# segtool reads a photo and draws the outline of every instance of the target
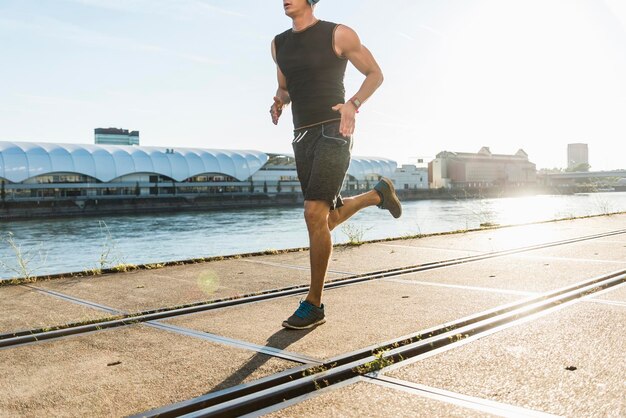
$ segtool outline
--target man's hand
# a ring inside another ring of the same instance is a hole
[[[331,108],[341,114],[340,133],[344,136],[352,136],[354,132],[355,128],[355,117],[357,109],[349,102],[345,104],[338,104]]]
[[[273,124],[277,126],[280,116],[281,116],[284,105],[284,104],[281,99],[275,96],[274,98],[274,102],[271,107],[270,110],[271,115]]]

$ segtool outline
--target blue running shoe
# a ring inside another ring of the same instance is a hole
[[[325,323],[324,305],[322,304],[320,308],[310,303],[306,301],[300,301],[300,305],[293,315],[283,322],[282,326],[291,329],[307,329]]]
[[[383,177],[379,181],[374,188],[378,193],[381,199],[380,205],[377,205],[379,208],[388,210],[394,218],[399,218],[402,214],[402,206],[398,198],[392,181],[387,178]]]

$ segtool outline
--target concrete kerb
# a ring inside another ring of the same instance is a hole
[[[154,270],[168,267],[207,263],[228,260],[235,260],[263,256],[294,253],[308,251],[308,246],[278,250],[272,249],[256,252],[197,258],[141,264],[126,264],[104,269],[95,269],[46,275],[35,276],[27,278],[16,278],[0,279],[0,287],[40,282],[61,279],[103,276],[142,270]],[[335,244],[333,248],[345,248],[369,244],[416,239],[440,236],[463,234],[467,233],[543,224],[582,219],[587,219],[626,214],[626,211],[603,214],[561,218],[544,221],[515,224],[486,226],[478,228],[423,234],[419,234],[363,241],[358,243],[349,243]]]

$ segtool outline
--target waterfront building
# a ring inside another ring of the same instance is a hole
[[[97,128],[94,130],[95,138],[95,144],[120,145],[139,145],[139,131],[130,131],[125,129],[111,128]]]
[[[589,165],[588,144],[582,143],[574,143],[568,144],[567,153],[567,166],[569,171],[589,171]]]
[[[405,164],[396,169],[391,178],[394,183],[395,188],[401,190],[406,190],[429,189],[429,184],[428,169],[425,167],[418,167],[415,165]]]
[[[257,195],[293,194],[295,199],[301,192],[293,155],[270,154],[253,150],[222,150],[212,149],[145,147],[133,146],[14,142],[0,142],[0,181],[3,185],[3,202],[71,201],[79,205],[83,202],[96,199],[105,200],[144,198],[218,198]],[[348,193],[367,189],[382,176],[391,176],[398,165],[393,161],[385,158],[353,157],[343,189]]]
[[[282,192],[289,192],[302,193],[297,173],[295,159],[293,154],[268,154],[268,161],[260,170],[253,174],[251,180],[254,184],[256,193],[262,191],[271,193]],[[365,157],[353,156],[343,185],[343,192],[349,194],[356,194],[371,189],[381,176],[392,177],[398,163],[389,159],[377,157]]]
[[[431,188],[457,188],[461,189],[499,187],[522,187],[536,184],[536,167],[534,163],[530,162],[526,153],[521,149],[512,155],[498,154],[492,154],[488,147],[484,147],[477,153],[455,152],[444,151],[438,154],[435,159],[429,163],[428,169]]]

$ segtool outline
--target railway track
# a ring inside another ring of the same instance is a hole
[[[257,302],[306,293],[309,286],[302,285],[271,290],[239,297],[192,303],[176,307],[162,308],[135,313],[122,313],[89,301],[85,301],[56,292],[48,291],[44,289],[36,289],[75,303],[79,303],[109,312],[112,316],[99,320],[95,320],[89,323],[72,323],[46,328],[40,328],[0,334],[0,349],[9,348],[107,329],[172,318],[190,314]],[[496,258],[548,248],[626,234],[626,229],[570,239],[500,251],[430,263],[367,273],[337,279],[327,282],[325,289],[337,288],[375,280],[394,278],[423,271],[432,270]]]
[[[319,390],[364,376],[374,376],[387,367],[400,365],[477,339],[559,309],[602,291],[626,282],[626,269],[570,286],[474,315],[430,329],[333,358],[320,365],[305,365],[253,382],[139,414],[132,417],[229,417],[268,412],[291,400],[309,395]]]

